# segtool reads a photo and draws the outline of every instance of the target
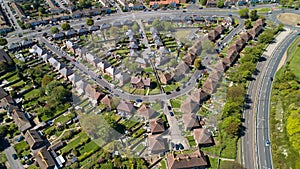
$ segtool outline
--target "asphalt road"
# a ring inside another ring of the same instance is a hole
[[[292,42],[297,38],[298,34],[297,33],[293,33],[288,35],[284,41],[275,49],[264,73],[264,74],[259,92],[257,111],[256,128],[256,146],[257,152],[258,168],[273,168],[272,161],[271,147],[266,145],[266,140],[270,138],[269,128],[269,124],[270,98],[272,86],[272,79],[275,75],[277,69],[282,57]]]

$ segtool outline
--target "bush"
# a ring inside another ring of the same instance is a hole
[[[7,44],[7,40],[4,38],[0,38],[0,45],[3,46]]]

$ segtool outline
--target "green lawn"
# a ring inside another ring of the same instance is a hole
[[[68,152],[74,148],[77,147],[78,144],[89,139],[88,135],[83,131],[76,136],[75,137],[74,139],[69,142],[68,143],[66,146],[61,149],[61,153],[64,154]]]
[[[80,147],[79,150],[80,154],[83,154],[91,151],[95,151],[99,149],[100,147],[93,141],[91,141],[87,143]]]
[[[54,122],[60,122],[62,124],[68,123],[67,122],[75,117],[75,114],[71,113],[67,114],[69,115],[62,115],[57,118],[57,120],[56,118]]]
[[[14,147],[19,157],[23,156],[23,152],[24,152],[29,150],[29,146],[25,140],[22,141],[14,145]]]
[[[188,136],[186,137],[191,147],[197,146],[196,145],[196,143],[193,136]]]
[[[12,82],[18,80],[19,78],[17,75],[17,74],[13,76],[12,76],[6,80],[9,82]]]
[[[300,81],[300,59],[299,55],[300,51],[300,38],[298,38],[290,47],[288,51],[289,56],[288,61],[290,62],[289,65],[290,69],[294,71],[294,73],[299,81]]]
[[[27,100],[38,97],[39,89],[33,89],[33,90],[29,92],[24,95],[24,99]]]
[[[181,104],[181,100],[175,99],[174,99],[170,100],[170,101],[172,108],[180,108]]]
[[[167,165],[165,160],[164,159],[160,161],[160,169],[167,169]]]

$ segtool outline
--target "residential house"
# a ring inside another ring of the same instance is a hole
[[[78,34],[80,35],[84,35],[88,33],[89,32],[86,28],[82,27],[78,30]]]
[[[130,42],[128,48],[131,49],[138,49],[139,47],[137,43],[135,42]]]
[[[87,82],[83,80],[80,80],[75,83],[77,93],[80,95],[84,94],[85,89],[87,85]]]
[[[209,78],[210,78],[215,81],[220,81],[222,78],[222,73],[219,72],[215,70],[214,70],[210,73]]]
[[[8,93],[1,87],[0,88],[0,106],[1,108],[8,109],[9,106],[15,103],[14,102],[14,101]]]
[[[230,67],[235,62],[238,57],[238,52],[234,49],[229,50],[227,51],[227,55],[223,60],[223,62],[227,65],[225,66]]]
[[[21,132],[24,132],[32,127],[32,126],[29,120],[25,115],[23,112],[21,112],[18,108],[14,108],[16,109],[13,109],[12,113],[13,119],[15,123],[18,127]]]
[[[139,55],[136,51],[135,49],[129,49],[130,53],[129,51],[129,56],[132,57],[138,57]]]
[[[106,110],[109,111],[113,109],[114,104],[112,99],[109,95],[105,95],[100,101],[100,103],[105,105],[106,106]]]
[[[227,68],[226,64],[220,59],[214,66],[214,70],[215,70],[221,73],[224,73]]]
[[[169,62],[171,59],[169,56],[165,55],[166,56],[160,55],[157,57],[155,57],[155,65],[156,67],[159,66],[169,63]]]
[[[133,87],[138,88],[149,88],[151,84],[151,78],[148,78],[136,76],[134,77],[132,77],[130,82]]]
[[[67,49],[71,50],[69,51],[75,54],[76,52],[75,51],[77,47],[78,49],[78,45],[73,42],[74,41],[69,40],[65,41],[64,42],[64,43]]]
[[[79,47],[75,49],[75,55],[76,55],[80,57],[86,57],[84,56],[88,53],[88,49]]]
[[[11,64],[12,63],[12,59],[10,57],[4,49],[0,49],[0,63],[4,63]]]
[[[97,25],[94,25],[89,27],[89,32],[93,32],[99,30],[101,28]]]
[[[217,7],[217,0],[207,0],[206,7],[209,8],[213,8]]]
[[[179,81],[185,77],[186,77],[186,75],[190,72],[190,68],[189,67],[185,62],[182,62],[178,64],[175,69],[174,74],[174,80],[178,82]]]
[[[38,164],[38,167],[44,169],[52,169],[56,168],[56,166],[55,161],[49,152],[46,147],[44,147],[42,148],[37,151],[36,151],[34,155],[36,160]]]
[[[199,40],[198,41],[197,40],[189,50],[189,53],[195,56],[199,56],[201,54],[202,48],[202,42],[203,41]]]
[[[224,32],[225,28],[221,25],[219,25],[213,30],[216,30],[220,35]]]
[[[192,66],[194,61],[196,57],[196,56],[190,53],[188,53],[184,55],[182,59],[187,65]]]
[[[14,52],[20,49],[21,45],[18,43],[13,43],[15,42],[8,44],[8,50]]]
[[[21,47],[24,48],[28,48],[32,46],[37,42],[35,41],[31,40],[33,39],[28,39],[26,40],[22,40],[21,43]]]
[[[203,153],[201,150],[197,150],[196,152],[189,154],[177,154],[173,153],[167,154],[166,160],[167,162],[168,169],[204,169],[208,167],[209,163],[208,164],[208,159]]]
[[[97,57],[90,53],[87,53],[84,58],[90,63],[94,63],[93,62],[96,58]]]
[[[218,30],[217,32],[214,28],[213,30],[209,31],[208,35],[208,39],[214,42],[220,37],[220,34],[218,32]]]
[[[241,33],[240,37],[246,42],[248,42],[249,41],[251,37],[248,32],[245,32]]]
[[[73,86],[76,86],[76,83],[81,80],[82,80],[82,77],[76,73],[74,73],[70,75],[69,74],[68,78],[70,82],[71,82]]]
[[[61,69],[65,67],[66,65],[63,63],[58,62],[57,60],[52,57],[48,59],[49,64],[55,68],[55,69],[59,71]]]
[[[20,19],[22,20],[26,18],[26,16],[23,10],[17,3],[13,2],[11,4],[12,7],[15,11]]]
[[[167,139],[162,137],[162,135],[161,134],[157,134],[155,135],[149,135],[148,138],[148,146],[150,150],[151,154],[163,154],[169,150],[168,147]]]
[[[159,72],[160,82],[163,84],[170,84],[172,82],[174,75],[173,73],[168,72],[164,73],[160,71]]]
[[[143,104],[137,111],[137,115],[145,119],[145,120],[149,120],[154,118],[158,116],[159,114],[158,112],[153,109],[149,107],[145,104]]]
[[[190,98],[195,102],[199,104],[200,104],[202,103],[208,99],[209,95],[201,89],[196,89],[191,93],[191,97]]]
[[[59,70],[59,71],[62,76],[67,79],[68,79],[68,78],[72,73],[73,75],[73,70],[68,68],[69,67],[65,67]]]
[[[180,0],[151,0],[149,3],[150,7],[151,6],[155,4],[164,5],[169,5],[174,2],[174,3],[179,4],[180,4]]]
[[[105,94],[100,91],[101,90],[95,89],[97,88],[91,85],[92,84],[87,84],[84,91],[86,96],[88,97],[90,102],[94,105],[97,105],[100,101],[105,95]]]
[[[128,116],[134,115],[133,114],[135,110],[135,109],[132,104],[133,103],[122,101],[121,101],[117,107],[117,109],[118,113],[119,113],[123,116],[129,115]]]
[[[188,97],[187,97],[183,103],[182,103],[180,108],[181,112],[186,113],[196,113],[199,109],[200,108],[198,103],[194,101],[193,100],[190,96]]]
[[[146,68],[147,67],[147,63],[146,60],[140,57],[137,57],[135,60],[136,64],[137,62],[141,68]]]
[[[189,114],[184,114],[183,113],[182,118],[184,125],[184,129],[187,131],[192,130],[198,128],[202,127],[201,126],[197,115],[193,113],[187,113]]]
[[[100,30],[108,29],[112,26],[111,25],[107,23],[104,23],[100,25]]]
[[[53,39],[58,40],[59,39],[63,39],[65,36],[66,35],[62,32],[54,34],[53,34],[52,38],[53,36]]]
[[[164,121],[160,118],[156,119],[154,119],[150,120],[149,124],[151,133],[152,135],[157,134],[163,133],[165,130],[165,128]]]
[[[42,147],[44,144],[44,142],[42,138],[37,130],[27,130],[27,132],[25,134],[25,139],[26,141],[30,147],[30,148],[34,150],[35,149]]]
[[[105,69],[105,73],[107,74],[114,79],[115,79],[115,76],[121,72],[116,68],[112,66],[109,67]]]
[[[46,53],[41,56],[42,60],[46,63],[48,63],[49,58],[53,57],[52,56],[50,53]]]
[[[117,79],[118,81],[120,86],[122,86],[130,82],[131,78],[128,74],[124,72],[121,72],[119,73],[115,76],[116,81]]]
[[[194,137],[194,139],[198,146],[203,147],[211,146],[214,145],[214,141],[212,137],[212,133],[210,129],[204,128],[197,128],[199,129],[194,129],[193,131]]]
[[[213,94],[215,92],[218,85],[218,82],[213,80],[210,78],[208,78],[204,83],[202,87],[202,90],[207,93],[209,94]]]
[[[130,10],[143,10],[145,8],[143,4],[141,3],[129,3],[128,6]]]
[[[73,29],[71,29],[65,32],[66,37],[71,38],[69,37],[73,37],[77,35],[77,31]]]
[[[34,52],[36,54],[40,57],[47,52],[45,51],[47,50],[45,50],[37,45],[35,44],[36,45],[32,46],[32,49]],[[1,55],[0,58],[1,60]]]

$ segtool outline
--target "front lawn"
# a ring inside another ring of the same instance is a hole
[[[14,147],[17,153],[18,157],[23,157],[23,156],[28,154],[28,150],[30,153],[30,148],[26,141],[24,140],[14,145]],[[24,153],[25,151],[25,155]]]

